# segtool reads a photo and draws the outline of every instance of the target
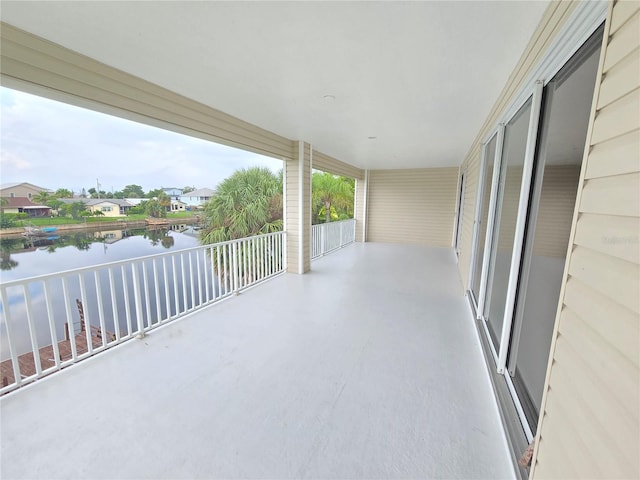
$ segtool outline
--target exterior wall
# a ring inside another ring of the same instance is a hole
[[[577,2],[553,2],[548,8],[508,81],[471,146],[469,152],[463,162],[461,168],[467,174],[459,262],[458,266],[463,285],[467,285],[469,276],[478,184],[483,142],[495,131],[500,116],[514,100],[519,91],[525,83],[533,68],[541,61],[552,42],[564,25],[577,6]]]
[[[433,246],[451,246],[455,217],[458,172],[458,168],[443,168],[394,170],[375,170],[369,172],[369,179],[367,209],[367,241],[379,242],[409,243]]]
[[[609,14],[605,31],[605,46],[588,138],[588,148],[578,192],[578,202],[573,224],[568,259],[559,312],[556,323],[531,478],[640,478],[640,363],[638,345],[640,334],[640,252],[638,236],[640,229],[640,93],[640,2],[616,2]]]
[[[116,204],[109,202],[103,202],[98,204],[89,206],[87,207],[89,211],[93,212],[98,211],[102,211],[105,217],[120,217],[120,206]],[[111,211],[103,211],[102,208],[111,208]]]
[[[305,273],[310,270],[310,261],[311,253],[310,248],[311,226],[311,151],[310,144],[299,142],[296,152],[296,159],[285,161],[285,229],[287,233],[287,272],[294,273]]]

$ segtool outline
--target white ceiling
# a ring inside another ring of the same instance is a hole
[[[546,1],[478,2],[428,2],[138,2],[26,2],[2,1],[1,17],[3,21],[291,139],[300,139],[312,143],[316,149],[363,168],[404,168],[434,166],[459,166],[548,5]],[[331,94],[336,100],[324,99]]]

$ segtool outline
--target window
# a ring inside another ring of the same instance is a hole
[[[102,208],[101,206],[101,211],[104,212],[110,212],[112,211],[112,207],[108,206],[103,206]]]

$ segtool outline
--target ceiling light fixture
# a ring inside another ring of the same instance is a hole
[[[335,100],[335,96],[330,94],[327,94],[323,96],[323,99],[327,101],[333,101]]]

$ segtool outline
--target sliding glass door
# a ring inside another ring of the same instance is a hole
[[[493,227],[491,231],[491,253],[489,259],[489,270],[488,274],[484,315],[494,347],[498,352],[500,345],[500,340],[505,310],[511,263],[513,252],[525,158],[532,106],[532,99],[529,99],[506,125],[505,130],[499,178],[497,188],[496,212]]]
[[[503,374],[528,440],[534,435],[540,411],[548,360],[564,270],[596,78],[603,30],[601,26],[544,87],[540,80],[531,95],[485,145],[483,168],[480,173],[474,242],[469,283],[470,295],[496,361],[496,374]]]
[[[573,57],[545,87],[544,94],[542,126],[534,169],[531,199],[529,203],[522,265],[515,311],[513,331],[508,354],[508,371],[511,376],[526,418],[534,434],[539,414],[551,342],[563,275],[588,125],[591,101],[596,78],[602,32],[598,31]]]
[[[470,289],[472,301],[477,312],[479,302],[482,276],[482,265],[485,252],[485,240],[489,215],[489,211],[491,194],[491,185],[494,169],[494,163],[496,159],[496,147],[498,134],[496,133],[484,147],[483,158],[480,174],[478,198],[478,210],[476,218],[475,233],[475,249],[473,255],[473,262],[471,268],[471,278]]]

